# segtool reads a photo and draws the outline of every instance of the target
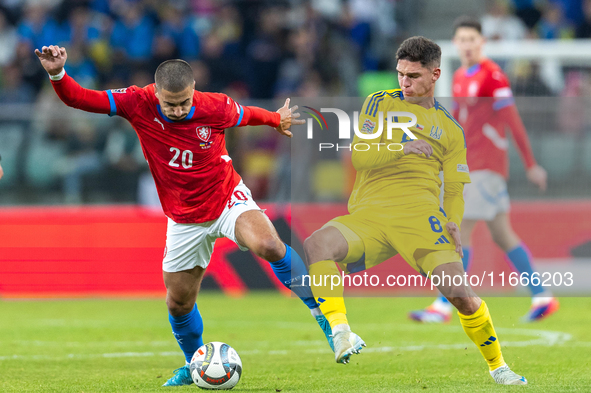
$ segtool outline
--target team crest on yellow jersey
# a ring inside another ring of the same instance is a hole
[[[440,140],[443,132],[443,129],[440,128],[435,126],[432,126],[429,136],[434,139]]]

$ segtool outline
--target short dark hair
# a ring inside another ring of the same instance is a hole
[[[440,66],[441,60],[441,48],[433,41],[421,36],[415,36],[407,39],[401,44],[396,53],[396,61],[405,60],[413,62],[420,62],[423,67],[436,68]]]
[[[192,68],[186,61],[179,59],[174,59],[165,61],[159,65],[155,73],[155,82],[158,90],[166,90],[173,93],[180,92],[184,90],[194,82],[194,78]]]
[[[457,29],[462,28],[472,28],[478,31],[479,34],[482,34],[482,27],[481,23],[477,18],[465,15],[459,17],[454,21],[453,28],[453,35],[455,36]]]

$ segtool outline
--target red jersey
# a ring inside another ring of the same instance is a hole
[[[177,223],[201,223],[217,219],[221,214],[234,189],[241,179],[233,167],[225,145],[224,128],[239,126],[267,124],[275,127],[279,125],[280,114],[253,107],[243,107],[224,94],[194,91],[193,106],[185,119],[173,122],[163,115],[156,97],[154,84],[141,88],[134,86],[100,92],[81,88],[73,79],[66,75],[62,80],[52,82],[57,93],[66,104],[84,110],[122,116],[130,122],[139,137],[143,152],[155,181],[161,203],[165,214]]]
[[[469,68],[461,67],[454,74],[453,80],[454,116],[464,129],[467,147],[467,162],[471,171],[488,169],[496,172],[507,178],[509,162],[507,151],[508,143],[505,130],[508,126],[527,169],[536,165],[527,134],[515,105],[508,78],[497,64],[488,58],[479,63]]]

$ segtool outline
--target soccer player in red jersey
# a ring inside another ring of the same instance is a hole
[[[483,55],[483,47],[485,43],[480,22],[473,18],[464,16],[457,19],[454,25],[454,43],[458,50],[462,66],[455,72],[453,78],[454,116],[464,128],[467,147],[467,160],[471,175],[472,183],[465,186],[464,191],[465,209],[461,228],[464,271],[468,270],[471,256],[470,237],[476,223],[481,220],[485,221],[495,242],[504,252],[516,271],[530,277],[534,272],[531,261],[532,257],[527,247],[513,230],[509,216],[510,205],[506,182],[508,175],[508,142],[504,129],[509,128],[525,165],[528,180],[544,191],[547,185],[547,172],[536,163],[525,128],[516,108],[508,78],[497,64]],[[532,295],[532,305],[524,320],[529,322],[545,318],[558,310],[559,304],[549,291],[545,291],[541,285],[532,285],[530,280],[529,288]],[[427,309],[410,312],[410,319],[422,322],[448,322],[451,316],[451,305],[441,296]]]
[[[54,89],[59,97],[66,105],[86,111],[121,116],[129,121],[137,133],[146,159],[155,181],[161,203],[168,220],[166,245],[163,263],[163,277],[167,292],[166,302],[173,333],[185,355],[186,365],[174,371],[174,376],[166,382],[165,386],[193,384],[188,365],[195,351],[202,345],[203,321],[196,305],[197,294],[217,238],[226,237],[234,241],[242,251],[249,250],[270,263],[277,277],[288,288],[306,272],[305,265],[297,253],[281,240],[269,219],[253,200],[249,190],[233,167],[225,145],[224,128],[251,125],[270,125],[283,135],[291,137],[290,126],[304,123],[287,99],[284,106],[274,113],[257,107],[242,106],[224,94],[199,92],[194,89],[195,83],[190,65],[183,60],[171,60],[161,63],[155,74],[155,83],[142,88],[135,86],[104,91],[97,91],[83,88],[65,73],[64,67],[67,57],[66,48],[55,46],[44,47],[34,51],[50,77]],[[330,326],[321,312],[309,289],[299,287],[298,294],[318,321],[332,347]]]

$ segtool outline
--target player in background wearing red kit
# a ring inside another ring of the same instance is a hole
[[[509,162],[507,153],[508,143],[504,128],[509,128],[525,165],[528,180],[544,191],[547,185],[547,175],[545,170],[537,164],[533,155],[527,134],[514,102],[508,78],[497,64],[483,55],[483,47],[485,43],[480,22],[473,18],[462,15],[454,24],[454,43],[458,50],[462,66],[453,75],[454,116],[464,128],[467,147],[467,161],[473,183],[465,185],[464,191],[465,209],[461,228],[464,270],[468,271],[471,259],[470,237],[476,223],[481,220],[485,221],[495,242],[505,253],[507,258],[518,273],[531,276],[534,271],[529,250],[512,228],[509,216],[510,205],[506,182]],[[559,309],[558,300],[540,285],[532,285],[530,280],[529,289],[532,295],[532,306],[523,319],[528,322],[544,319]],[[444,296],[440,296],[432,305],[423,310],[411,312],[408,317],[419,322],[446,322],[450,320],[452,307]]]
[[[67,55],[65,48],[56,46],[44,46],[41,51],[35,50],[58,96],[66,105],[86,111],[121,116],[128,120],[136,131],[151,172],[154,178],[164,212],[168,218],[166,246],[163,264],[163,277],[167,292],[166,302],[173,333],[185,356],[186,364],[177,370],[164,386],[187,385],[193,383],[188,366],[195,351],[202,345],[203,321],[196,305],[197,294],[217,238],[226,237],[234,241],[242,251],[249,250],[270,263],[276,275],[285,286],[290,288],[295,279],[306,273],[305,266],[298,254],[281,240],[269,219],[253,200],[250,192],[234,169],[225,145],[224,128],[251,125],[270,125],[283,135],[291,137],[290,126],[304,123],[294,111],[297,107],[289,108],[289,98],[277,112],[270,112],[261,108],[242,106],[224,94],[199,92],[194,89],[195,83],[190,65],[182,60],[166,60],[157,69],[154,83],[142,88],[136,86],[104,91],[85,89],[64,72]],[[332,349],[332,340],[330,327],[308,288],[300,286],[298,294],[321,326]]]

